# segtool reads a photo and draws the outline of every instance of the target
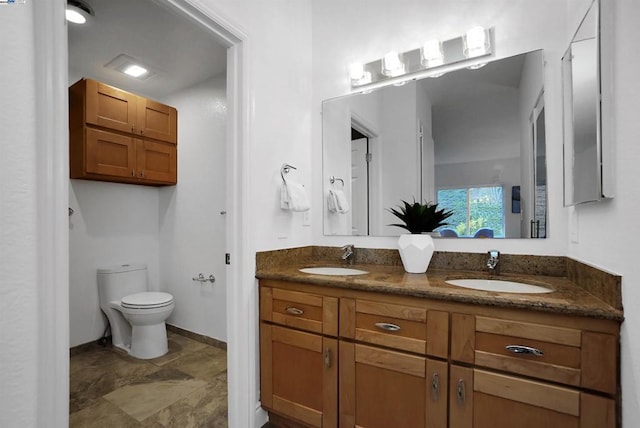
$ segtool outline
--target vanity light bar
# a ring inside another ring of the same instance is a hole
[[[464,61],[472,60],[491,55],[493,46],[492,39],[493,32],[491,28],[475,27],[468,31],[462,36],[444,41],[434,40],[427,41],[419,48],[400,53],[395,51],[389,52],[382,58],[365,64],[359,63],[352,64],[349,68],[351,86],[355,88],[428,70]],[[436,77],[441,74],[431,76]]]

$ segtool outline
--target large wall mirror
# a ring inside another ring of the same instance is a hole
[[[543,53],[539,50],[490,62],[479,69],[458,69],[439,76],[433,75],[398,86],[387,86],[368,93],[353,94],[323,101],[323,151],[324,235],[398,236],[403,230],[388,225],[398,221],[387,209],[412,200],[431,201],[454,211],[444,236],[471,238],[481,235],[497,238],[547,238],[547,191]]]
[[[600,56],[600,17],[599,2],[595,1],[588,10],[562,59],[564,130],[564,202],[565,206],[595,201],[612,196],[608,188],[605,188],[602,136],[602,126]]]

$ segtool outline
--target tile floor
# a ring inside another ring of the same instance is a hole
[[[173,332],[168,332],[169,348],[168,354],[152,360],[135,359],[114,348],[91,344],[87,350],[72,356],[70,360],[70,427],[110,427],[126,428],[143,427],[218,428],[227,427],[227,386],[226,351],[191,339]]]

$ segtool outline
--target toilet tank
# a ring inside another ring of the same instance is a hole
[[[147,291],[147,269],[146,265],[140,264],[124,264],[120,265],[100,268],[97,269],[97,277],[99,296],[101,305],[104,303],[119,300],[128,295]]]

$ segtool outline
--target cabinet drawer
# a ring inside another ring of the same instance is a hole
[[[303,292],[286,290],[268,287],[262,287],[260,297],[260,314],[261,320],[288,326],[302,330],[333,336],[337,336],[338,326],[338,298],[317,295]]]
[[[516,321],[487,317],[453,314],[452,319],[452,339],[451,356],[453,360],[471,363],[481,367],[486,367],[579,387],[584,387],[614,394],[617,375],[617,350],[615,337],[611,335],[584,331],[577,328],[569,328],[548,324]]]
[[[449,322],[447,312],[431,311],[423,308],[357,299],[341,299],[340,306],[340,336],[354,340],[421,354],[426,354],[447,357]]]
[[[615,400],[581,392],[577,390],[491,372],[452,365],[450,373],[450,426],[463,427],[538,427],[543,426],[584,428],[588,427],[611,428],[615,427]]]

